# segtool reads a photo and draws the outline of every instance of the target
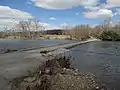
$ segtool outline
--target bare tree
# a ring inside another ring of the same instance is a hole
[[[35,23],[35,27],[37,32],[38,37],[41,37],[42,33],[44,29],[44,26],[42,25],[43,24],[38,21],[33,22]]]
[[[88,38],[89,36],[89,29],[90,29],[88,25],[79,25],[75,26],[74,28],[72,28],[71,32],[72,38],[81,39]]]
[[[19,24],[17,26],[22,30],[20,30],[25,38],[31,38],[31,21],[19,21]]]
[[[24,21],[24,23],[26,27],[26,29],[28,33],[28,38],[32,38],[31,33],[31,21]]]
[[[70,27],[68,30],[68,26],[66,29],[65,27],[65,35],[69,35],[70,37],[70,39],[83,39],[81,40],[88,38],[89,38],[90,34],[89,35],[90,27],[87,23],[86,25],[82,24],[83,25],[78,25],[70,29]]]
[[[31,38],[35,38],[38,35],[39,36],[41,35],[41,33],[44,29],[43,25],[39,21],[19,21],[19,24],[16,26],[19,27],[20,30],[21,32],[25,38],[30,38],[31,39]],[[37,35],[36,34],[37,34]],[[39,34],[39,35],[38,34]]]
[[[21,34],[22,32],[23,37],[27,38],[25,37],[27,37],[26,32],[26,27],[24,21],[19,21],[19,24],[17,26],[20,30]]]
[[[45,29],[44,24],[39,22],[40,21],[33,21],[34,33],[35,31],[34,36],[36,36],[41,37],[43,33],[43,32]]]

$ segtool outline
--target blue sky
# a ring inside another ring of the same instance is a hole
[[[63,26],[66,25],[72,26],[80,24],[87,24],[85,23],[92,25],[96,24],[100,24],[105,20],[109,18],[111,18],[111,20],[116,21],[120,20],[120,0],[1,0],[0,3],[0,20],[1,18],[0,27],[2,28],[6,26],[4,25],[11,26],[12,26],[18,22],[18,20],[22,20],[31,19],[38,20],[42,23],[44,23],[50,28],[58,28]],[[14,23],[11,25],[12,20]]]

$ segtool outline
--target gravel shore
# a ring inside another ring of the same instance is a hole
[[[18,79],[13,80],[12,83],[12,89],[10,90],[103,90],[105,89],[100,89],[95,79],[95,75],[91,74],[92,73],[86,74],[80,72],[76,69],[72,68],[71,63],[70,64],[71,57],[67,57],[63,56],[65,57],[59,57],[58,59],[58,57],[51,60],[48,60],[42,67],[38,68],[38,69],[35,74],[27,77],[23,77]]]

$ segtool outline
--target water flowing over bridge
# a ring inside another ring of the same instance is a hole
[[[3,54],[0,55],[0,82],[1,80],[0,85],[0,90],[11,90],[11,85],[10,81],[14,80],[13,79],[25,76],[28,76],[30,72],[31,73],[32,73],[40,66],[45,62],[48,60],[43,56],[41,56],[43,55],[39,53],[42,52],[49,52],[57,49],[64,48],[70,48],[78,45],[87,43],[96,41],[100,41],[100,40],[92,38],[93,39],[91,39],[84,41],[83,41],[72,43],[60,45],[55,45],[48,47],[39,49],[24,51],[15,52],[11,53]]]

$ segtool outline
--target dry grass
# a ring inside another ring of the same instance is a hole
[[[56,39],[61,40],[70,39],[70,36],[68,35],[44,35],[42,36],[46,39]]]

